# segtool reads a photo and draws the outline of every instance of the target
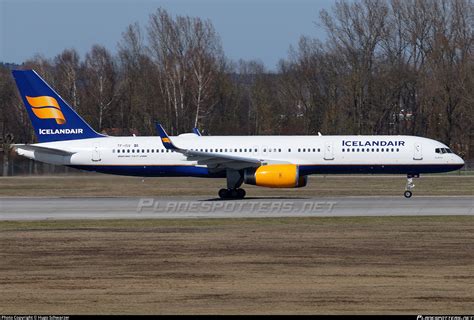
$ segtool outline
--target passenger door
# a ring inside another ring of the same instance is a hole
[[[422,160],[423,158],[422,151],[422,147],[421,143],[416,142],[414,146],[414,155],[413,159],[416,160]]]
[[[324,159],[327,160],[334,160],[334,156],[333,143],[331,142],[327,142],[325,143],[324,152]]]
[[[100,144],[98,143],[94,143],[92,153],[92,161],[96,162],[101,161],[100,152]]]

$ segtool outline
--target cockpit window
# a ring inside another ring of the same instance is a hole
[[[448,148],[437,148],[436,147],[435,152],[440,154],[449,153],[454,153]]]

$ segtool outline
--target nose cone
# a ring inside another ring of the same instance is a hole
[[[464,165],[465,164],[464,160],[460,157],[456,155],[454,155],[453,164],[459,168],[457,169],[461,169]]]

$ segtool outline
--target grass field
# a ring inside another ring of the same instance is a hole
[[[140,313],[176,313],[180,314],[251,313],[265,314],[286,313],[356,313],[465,314],[472,313],[474,304],[474,218],[470,216],[456,217],[322,218],[178,220],[120,221],[0,222],[0,280],[2,291],[0,298],[0,313],[43,314]]]
[[[144,180],[141,178],[99,175],[67,176],[0,177],[0,196],[165,196],[180,195],[212,197],[216,197],[218,189],[225,187],[225,179],[179,178],[148,178]],[[295,189],[272,189],[243,185],[249,196],[342,196],[391,195],[398,196],[402,195],[405,187],[406,177],[402,176],[342,176],[332,175],[330,176],[311,176],[307,187]],[[414,180],[415,186],[414,195],[474,195],[474,175],[449,176],[445,175],[428,175]]]

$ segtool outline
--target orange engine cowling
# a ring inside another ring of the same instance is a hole
[[[244,182],[247,184],[273,188],[297,188],[306,186],[307,182],[307,176],[299,176],[298,166],[293,164],[275,164],[273,165],[265,165],[257,168],[247,169],[244,172]]]

